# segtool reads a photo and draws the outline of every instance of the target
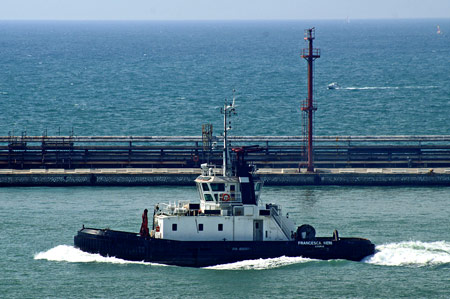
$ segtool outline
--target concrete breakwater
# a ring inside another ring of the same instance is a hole
[[[199,169],[173,169],[149,168],[147,169],[76,169],[72,170],[58,169],[42,169],[20,170],[4,169],[0,170],[0,187],[27,186],[143,186],[166,185],[194,185],[193,181],[200,173]],[[437,168],[433,169],[411,168],[401,169],[397,168],[363,169],[317,169],[315,173],[300,172],[296,169],[266,169],[259,170],[258,174],[267,185],[344,185],[367,186],[390,185],[403,186],[450,186],[450,168]]]

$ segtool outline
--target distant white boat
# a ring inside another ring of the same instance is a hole
[[[332,82],[334,83],[330,83],[327,87],[329,89],[338,89],[339,87],[338,83],[336,82]]]
[[[441,34],[440,26],[438,24],[437,27],[437,34]]]

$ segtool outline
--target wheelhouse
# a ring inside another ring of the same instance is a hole
[[[242,197],[241,182],[249,178],[233,177],[215,176],[214,171],[210,169],[207,175],[201,175],[195,180],[202,210],[208,210],[228,208],[231,206],[242,205]],[[258,203],[262,186],[262,182],[258,179],[254,180],[256,202]]]

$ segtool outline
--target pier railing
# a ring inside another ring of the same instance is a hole
[[[205,162],[221,165],[222,153],[221,144],[223,140],[221,136],[215,136],[206,140],[200,136],[0,136],[0,168],[24,169],[39,168],[83,168],[138,167],[196,167]],[[450,135],[424,135],[402,136],[317,136],[314,140],[314,153],[316,167],[427,167],[450,166]],[[306,160],[305,139],[300,136],[233,136],[229,138],[231,146],[260,145],[263,151],[249,153],[246,159],[256,164],[259,168],[268,167],[277,168],[302,167]]]
[[[96,143],[103,143],[108,142],[117,143],[140,142],[144,143],[161,142],[170,142],[183,143],[202,142],[202,136],[0,136],[0,144],[14,142],[30,142],[34,143],[49,142],[57,142]],[[317,143],[330,142],[340,143],[357,142],[446,142],[450,142],[450,135],[383,135],[379,136],[316,136],[313,141]],[[227,138],[232,142],[280,142],[284,143],[299,142],[304,142],[305,138],[301,136],[232,136]],[[223,141],[222,136],[212,136],[213,140],[219,141]]]

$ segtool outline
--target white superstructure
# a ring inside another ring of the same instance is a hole
[[[295,223],[285,216],[281,216],[281,209],[276,205],[269,204],[264,206],[242,203],[241,186],[240,180],[245,180],[246,178],[216,176],[212,175],[201,175],[195,180],[200,198],[200,203],[192,203],[188,201],[180,201],[176,203],[158,205],[154,219],[154,229],[151,234],[155,237],[174,240],[193,241],[278,241],[294,239],[294,233],[296,229]],[[255,194],[258,201],[262,185],[261,181],[255,181]]]

